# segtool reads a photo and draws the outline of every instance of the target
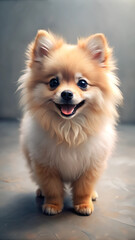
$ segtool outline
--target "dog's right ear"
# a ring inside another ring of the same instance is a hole
[[[43,58],[46,56],[48,56],[50,50],[54,47],[55,43],[53,36],[46,31],[42,30],[39,30],[37,33],[33,47],[33,61],[36,62],[42,62]]]
[[[34,43],[33,41],[29,46],[28,54],[30,59],[30,67],[33,62],[42,63],[43,59],[48,56],[51,51],[61,46],[63,42],[62,39],[59,39],[51,33],[44,30],[39,30],[37,33]]]

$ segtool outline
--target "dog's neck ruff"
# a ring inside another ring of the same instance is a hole
[[[44,130],[48,132],[52,138],[56,138],[57,144],[59,144],[64,142],[70,146],[77,146],[81,144],[86,141],[89,136],[92,136],[98,133],[102,128],[101,126],[104,126],[105,122],[105,118],[101,116],[99,119],[99,115],[97,118],[95,117],[91,119],[88,119],[86,115],[79,115],[74,118],[66,120],[59,117],[56,113],[52,113],[51,115],[46,113],[46,116],[50,116],[48,117],[41,117],[38,113],[37,118]]]

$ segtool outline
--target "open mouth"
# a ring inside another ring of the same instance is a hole
[[[75,105],[71,104],[56,104],[55,102],[55,104],[59,110],[60,110],[62,115],[66,117],[68,117],[72,116],[76,113],[77,109],[84,105],[85,101],[84,99],[83,101],[82,101],[78,104]]]

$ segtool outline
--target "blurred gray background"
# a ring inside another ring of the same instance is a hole
[[[25,51],[29,42],[34,38],[38,29],[49,29],[58,34],[63,36],[71,43],[75,43],[77,38],[83,36],[87,36],[94,33],[101,32],[105,34],[110,44],[114,49],[114,55],[117,60],[117,74],[121,81],[121,87],[124,97],[124,104],[122,108],[120,108],[121,122],[124,123],[135,123],[135,60],[135,0],[56,0],[0,0],[0,47],[1,51],[0,56],[0,119],[19,119],[21,115],[21,111],[19,107],[19,95],[16,91],[17,87],[17,80],[25,66],[24,62],[25,60]]]

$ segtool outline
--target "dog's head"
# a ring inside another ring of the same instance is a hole
[[[22,81],[23,91],[24,95],[23,100],[26,104],[29,110],[39,117],[38,117],[44,126],[49,129],[49,122],[53,123],[59,121],[67,124],[79,121],[80,125],[89,128],[92,126],[96,129],[96,120],[99,124],[102,115],[111,116],[112,119],[115,114],[116,116],[115,106],[119,101],[121,97],[120,91],[117,87],[117,81],[115,76],[111,73],[113,66],[111,59],[111,50],[108,46],[105,36],[102,34],[96,34],[84,39],[78,40],[78,45],[71,45],[67,44],[61,39],[46,31],[40,30],[37,34],[35,41],[29,46],[29,54],[28,69],[26,74]],[[25,77],[27,78],[25,83]]]

